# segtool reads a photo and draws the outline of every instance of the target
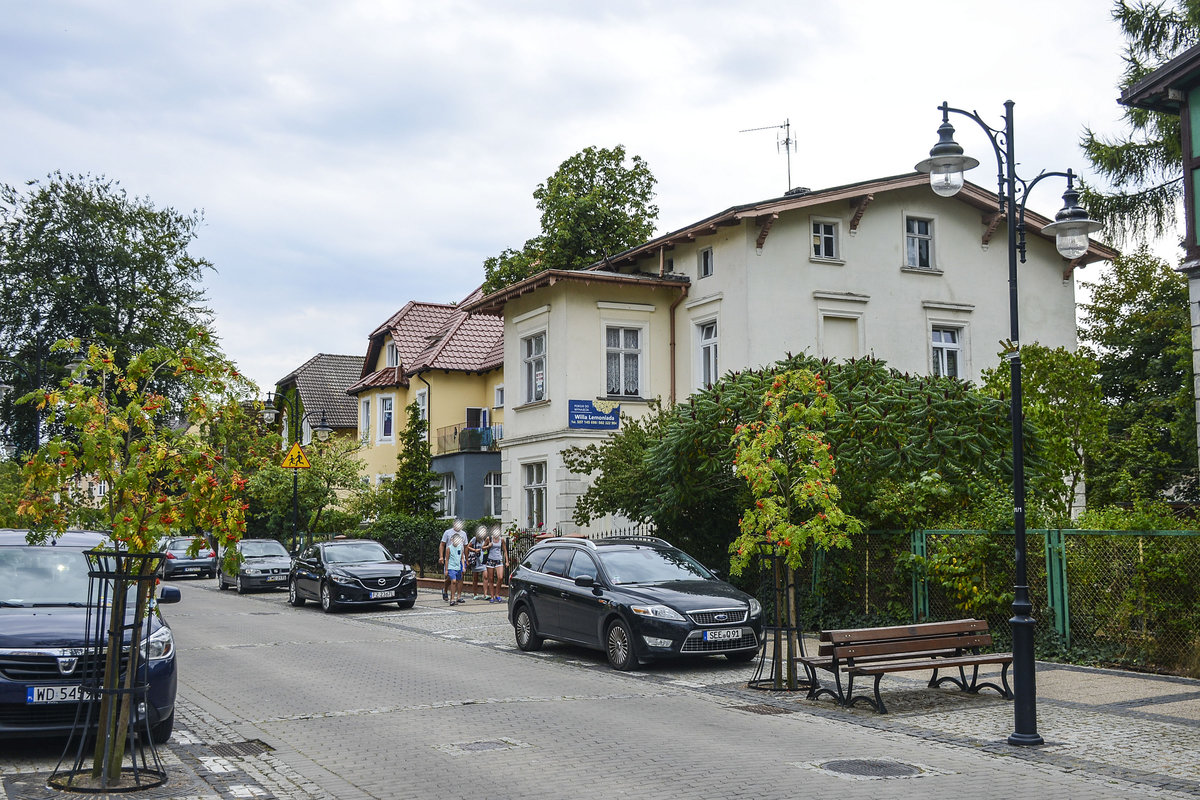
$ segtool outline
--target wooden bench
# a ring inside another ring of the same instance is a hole
[[[1008,684],[1007,673],[1012,661],[1012,653],[981,653],[980,649],[993,644],[986,620],[963,619],[951,621],[873,628],[821,631],[818,656],[799,658],[808,673],[811,685],[807,697],[812,700],[828,694],[842,706],[849,707],[860,701],[872,706],[877,713],[888,713],[878,689],[882,675],[891,672],[933,670],[928,686],[932,688],[948,682],[971,694],[985,688],[995,689],[1007,700],[1013,696]],[[1001,685],[978,681],[979,666],[1002,664]],[[864,694],[854,696],[854,679],[860,677],[874,677],[874,699]],[[817,669],[832,672],[835,689],[821,686],[817,678]],[[940,670],[957,670],[958,675],[939,675]],[[842,687],[842,674],[846,675],[846,687]],[[968,666],[972,669],[969,681],[966,672]]]

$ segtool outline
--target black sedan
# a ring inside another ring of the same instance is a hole
[[[288,581],[289,604],[300,607],[309,599],[319,602],[324,612],[331,613],[343,607],[371,605],[396,602],[400,608],[411,608],[415,603],[417,592],[416,576],[412,568],[401,561],[399,554],[393,555],[377,542],[360,539],[337,539],[309,546],[293,561]]]
[[[527,652],[539,649],[546,638],[604,650],[612,667],[621,670],[634,669],[640,662],[667,657],[720,654],[737,663],[754,659],[763,637],[762,606],[757,600],[716,577],[687,554],[660,539],[614,539],[598,540],[555,538],[535,545],[512,575],[508,610],[518,646]]]
[[[227,553],[217,574],[218,588],[223,590],[232,585],[240,595],[249,591],[286,588],[291,565],[291,558],[284,546],[275,539],[245,539],[238,542],[234,554]]]

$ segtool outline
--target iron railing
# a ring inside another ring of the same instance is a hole
[[[499,450],[499,441],[503,439],[503,426],[499,424],[483,427],[469,427],[465,423],[438,428],[436,434],[434,455],[440,455],[458,452],[482,452]]]

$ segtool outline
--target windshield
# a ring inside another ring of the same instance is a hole
[[[634,547],[627,549],[601,550],[598,555],[603,566],[610,579],[616,584],[637,584],[712,579],[712,574],[681,550]]]
[[[365,541],[360,543],[342,544],[325,548],[324,553],[326,561],[330,563],[349,563],[387,561],[391,560],[390,554],[378,543],[371,541]]]
[[[86,604],[88,600],[89,566],[83,551],[64,547],[20,546],[0,546],[0,604],[23,606],[38,604],[57,605]]]
[[[248,558],[259,557],[276,556],[286,558],[290,556],[282,544],[276,541],[254,541],[241,543],[241,550],[244,557]]]

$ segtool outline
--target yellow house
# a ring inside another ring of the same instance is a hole
[[[393,477],[400,448],[400,432],[407,421],[407,408],[415,403],[428,424],[428,434],[434,469],[440,476],[442,493],[440,515],[467,519],[500,515],[501,477],[499,442],[503,435],[504,384],[503,379],[503,320],[488,316],[469,317],[459,309],[460,305],[415,302],[410,302],[371,333],[360,379],[345,391],[357,400],[358,434],[363,445],[364,479],[374,486]],[[477,289],[462,304],[478,299]]]

